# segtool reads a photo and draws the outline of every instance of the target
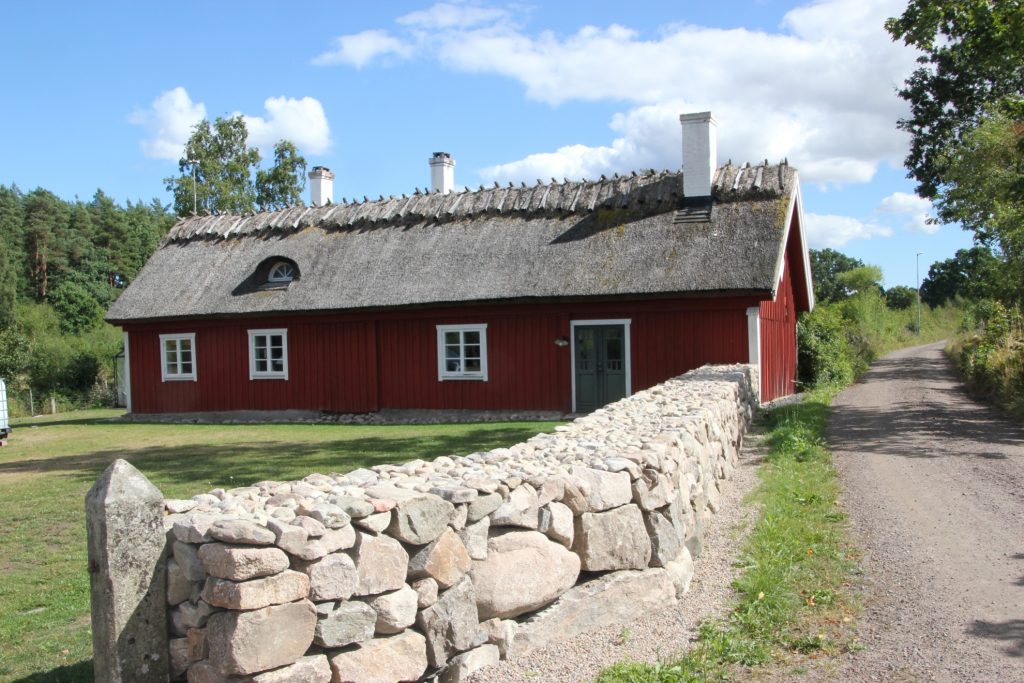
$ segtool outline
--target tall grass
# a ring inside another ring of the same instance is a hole
[[[964,317],[967,330],[949,345],[947,351],[972,393],[992,402],[1019,416],[1024,416],[1024,320],[1020,310],[1007,307],[999,302],[984,301],[971,306]]]

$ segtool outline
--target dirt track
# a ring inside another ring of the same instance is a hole
[[[1024,428],[965,396],[938,344],[898,351],[876,362],[862,380],[836,397],[828,436],[844,486],[843,500],[856,535],[865,551],[865,607],[858,632],[866,649],[843,660],[837,670],[812,672],[809,678],[856,681],[1024,681]]]

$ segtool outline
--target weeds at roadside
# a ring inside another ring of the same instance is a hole
[[[845,516],[837,505],[839,485],[824,438],[832,392],[821,390],[808,394],[803,402],[775,409],[764,417],[770,451],[759,474],[763,480],[753,497],[761,507],[760,516],[747,538],[738,562],[742,573],[734,583],[738,602],[725,619],[705,621],[700,627],[696,644],[677,660],[653,665],[624,661],[602,671],[595,683],[690,683],[727,680],[735,669],[760,666],[779,658],[796,655],[813,658],[857,649],[851,627],[854,610],[849,583],[855,564],[845,538]]]

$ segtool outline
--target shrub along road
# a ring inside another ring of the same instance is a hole
[[[965,396],[939,343],[897,351],[877,361],[859,382],[837,395],[827,436],[846,491],[841,498],[865,553],[864,611],[858,629],[865,649],[841,659],[840,671],[817,671],[811,676],[851,680],[916,681],[965,681],[1024,680],[1024,429],[1007,418]]]

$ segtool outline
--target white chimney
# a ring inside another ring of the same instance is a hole
[[[431,191],[446,194],[454,191],[454,172],[455,162],[449,153],[445,152],[435,152],[429,160],[431,171]]]
[[[324,206],[333,202],[333,180],[335,176],[328,167],[316,166],[309,173],[310,184],[311,204],[314,206]]]
[[[717,122],[710,111],[681,115],[683,147],[684,197],[707,197],[711,195],[711,185],[717,166]]]

